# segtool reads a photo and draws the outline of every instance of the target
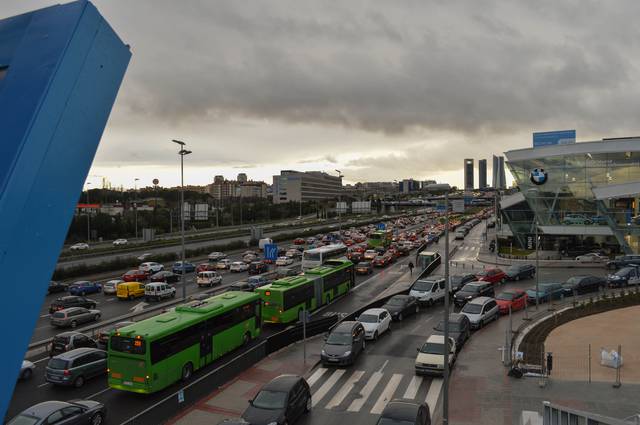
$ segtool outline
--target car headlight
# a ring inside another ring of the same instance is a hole
[[[346,351],[343,355],[343,357],[347,357],[347,356],[351,355],[351,351]]]
[[[267,424],[268,425],[278,425],[278,423],[274,421]]]
[[[321,355],[324,356],[326,356],[326,352],[323,348],[321,351]]]
[[[468,300],[472,299],[472,296],[467,296],[466,299]]]

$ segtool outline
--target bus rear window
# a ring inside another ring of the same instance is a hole
[[[304,258],[305,260],[318,261],[322,258],[321,257],[320,253],[315,252],[304,252]]]
[[[110,339],[110,349],[117,352],[121,352],[131,354],[144,355],[146,351],[145,346],[145,341],[141,339],[117,336],[112,336]]]

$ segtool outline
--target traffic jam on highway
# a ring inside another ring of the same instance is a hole
[[[162,264],[145,259],[137,269],[123,272],[119,278],[77,281],[72,283],[51,282],[39,325],[34,332],[33,342],[47,341],[35,355],[24,361],[8,417],[17,417],[12,424],[34,423],[19,418],[50,415],[54,412],[73,411],[80,423],[103,424],[112,403],[91,400],[108,391],[158,394],[175,383],[187,381],[200,369],[207,367],[229,352],[244,346],[285,324],[297,322],[302,307],[313,312],[329,305],[401,260],[413,273],[413,255],[417,249],[437,245],[444,232],[440,213],[430,212],[373,225],[354,227],[294,240],[277,246],[277,254],[265,259],[265,246],[274,246],[268,238],[261,240],[257,249],[231,253],[211,252],[205,261],[190,261]],[[564,282],[543,282],[538,286],[505,288],[504,282],[530,281],[536,274],[535,266],[522,264],[503,270],[492,266],[473,273],[451,273],[449,294],[457,311],[450,316],[449,335],[450,367],[472,332],[509,313],[533,304],[598,290],[605,285],[615,286],[638,283],[638,272],[635,266],[620,263],[621,269],[606,278],[591,275],[573,276]],[[366,340],[375,341],[394,327],[424,309],[442,302],[446,296],[445,281],[440,268],[434,274],[415,280],[407,294],[390,297],[384,306],[363,312],[353,322],[342,322],[328,334],[321,356],[323,371],[331,366],[351,366],[364,351]],[[438,322],[433,333],[420,344],[413,366],[416,375],[441,375],[444,365],[443,322]],[[452,242],[465,236],[490,213],[482,211],[474,215],[453,216],[449,222]],[[204,357],[189,353],[200,345],[200,337],[183,326],[172,325],[176,323],[194,322],[193,327],[212,326],[213,341]],[[249,423],[272,423],[259,420],[260,401],[254,400],[245,416]],[[32,409],[35,390],[40,402],[59,399],[41,413]],[[428,406],[418,403],[408,409],[428,416]],[[306,389],[305,403],[311,403],[311,384],[301,378]],[[285,406],[281,406],[283,423],[294,423]],[[265,398],[263,409],[271,409],[282,402]],[[180,299],[184,278],[187,300]],[[168,369],[176,371],[171,376],[157,377]],[[132,364],[148,364],[147,370],[139,370]],[[402,408],[389,403],[390,412]]]

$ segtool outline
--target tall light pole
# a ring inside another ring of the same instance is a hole
[[[338,207],[339,225],[339,230],[341,234],[342,221],[341,223],[341,209],[339,208]],[[342,183],[340,183],[341,185],[339,194],[338,199],[339,204],[341,204]],[[338,177],[341,179],[345,176],[341,173],[341,171],[336,169],[335,171],[338,173]]]
[[[181,218],[181,272],[182,294],[183,300],[186,300],[185,262],[185,234],[184,203],[184,156],[192,153],[193,152],[185,149],[186,144],[184,142],[177,140],[173,140],[171,141],[181,146],[178,155],[180,155],[181,173],[181,200],[180,204]]]
[[[448,395],[449,381],[449,328],[448,330],[449,322],[450,295],[449,261],[449,202],[448,198],[450,188],[447,188],[445,194],[445,267],[444,271],[445,285],[444,310],[444,360],[443,383],[443,425],[448,425],[449,403]]]
[[[138,238],[137,227],[137,198],[134,202],[134,212],[135,232],[135,236],[136,242]],[[134,178],[134,194],[136,198],[138,193],[137,190],[137,181],[141,180],[138,178]]]
[[[540,309],[539,308],[539,248],[539,244],[538,240],[539,238],[538,231],[539,223],[538,210],[538,206],[539,190],[536,188],[531,188],[526,191],[528,192],[535,193],[534,221],[535,233],[535,261],[536,267],[535,271],[536,283],[536,310]]]
[[[91,184],[91,182],[87,182],[87,206],[86,210],[87,214],[87,244],[91,243],[90,242],[90,211],[89,202],[90,204],[89,197],[89,187]]]

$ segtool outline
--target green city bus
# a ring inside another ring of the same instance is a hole
[[[392,241],[393,236],[391,230],[378,230],[370,234],[367,241],[368,248],[372,249],[380,247],[388,248]]]
[[[108,347],[108,383],[111,388],[140,393],[152,393],[162,389],[180,380],[188,380],[194,371],[212,362],[221,356],[247,343],[260,334],[261,320],[261,300],[256,293],[232,291],[201,301],[193,301],[177,307],[173,310],[113,331],[110,335]]]
[[[262,321],[270,323],[287,323],[297,321],[301,310],[313,311],[322,306],[333,302],[336,297],[346,294],[355,284],[354,264],[348,260],[331,259],[326,261],[324,265],[307,270],[303,275],[288,277],[277,280],[270,284],[255,289],[263,301],[262,312]]]

